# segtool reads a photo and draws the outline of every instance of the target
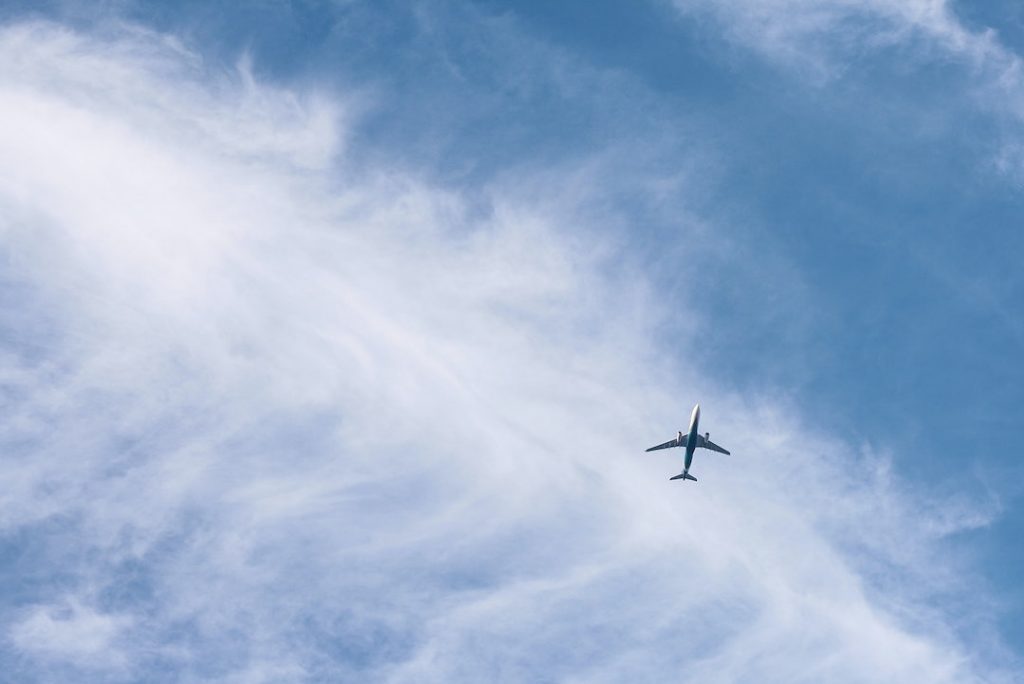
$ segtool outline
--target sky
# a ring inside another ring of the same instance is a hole
[[[1009,683],[1024,680],[1024,494],[1018,437],[1024,421],[1024,11],[1013,1],[887,0],[395,1],[79,2],[0,2],[0,672],[17,682],[862,682]],[[698,483],[667,480],[681,470],[679,450],[643,451],[674,436],[699,401],[702,428],[732,455],[698,451],[691,469]]]

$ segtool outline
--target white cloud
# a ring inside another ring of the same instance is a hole
[[[68,621],[43,608],[10,627],[16,646],[43,660],[57,651],[31,648],[32,635],[50,635],[77,653],[96,654],[114,639],[138,679],[155,666],[196,681],[361,680],[401,681],[568,680],[968,682],[992,675],[932,601],[952,589],[946,574],[960,569],[939,543],[956,525],[935,525],[919,516],[940,506],[893,483],[873,461],[802,425],[783,400],[734,396],[651,345],[649,331],[665,312],[596,227],[582,234],[562,225],[572,206],[559,206],[557,189],[542,198],[495,186],[487,215],[468,211],[459,192],[383,168],[347,168],[343,156],[346,103],[266,87],[243,68],[241,76],[218,76],[175,41],[132,29],[104,41],[40,23],[7,27],[0,35],[0,222],[5,278],[26,295],[1,321],[21,331],[6,354],[0,481],[19,483],[0,498],[0,521],[9,532],[58,514],[73,523],[76,536],[52,541],[91,552],[65,571],[99,588],[117,585],[127,562],[146,582],[116,610],[78,608]],[[699,458],[697,487],[666,482],[675,460],[641,452],[676,427],[696,397],[705,405],[705,422],[736,455]]]
[[[862,66],[866,60],[886,52],[894,70],[914,71],[926,64],[958,65],[960,71],[949,70],[950,80],[942,86],[953,88],[980,110],[993,117],[991,168],[1018,182],[1024,177],[1021,152],[1024,135],[1024,67],[1021,56],[1001,40],[997,28],[972,29],[961,21],[949,0],[730,0],[710,2],[706,0],[674,0],[673,5],[685,16],[715,16],[731,41],[792,70],[811,83],[823,86]]]
[[[93,609],[82,605],[75,598],[56,605],[35,607],[23,619],[12,626],[9,635],[16,646],[25,652],[72,663],[90,668],[97,667],[118,667],[123,665],[124,656],[116,646],[117,640],[124,630],[131,626],[131,620],[125,617],[100,613]]]
[[[806,74],[827,80],[843,69],[845,63],[870,51],[917,41],[916,47],[928,50],[936,48],[945,54],[952,53],[978,66],[994,60],[1005,66],[1010,56],[992,31],[974,32],[963,26],[945,0],[770,0],[766,2],[754,0],[727,0],[723,2],[677,0],[674,5],[685,14],[710,12],[721,18],[729,34],[736,40],[771,58],[802,69]],[[915,54],[904,52],[900,55],[907,59],[915,59]]]

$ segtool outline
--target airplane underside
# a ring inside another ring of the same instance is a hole
[[[710,441],[710,434],[706,432],[703,436],[697,431],[700,417],[700,408],[699,404],[693,408],[688,431],[685,435],[682,431],[678,431],[676,437],[664,443],[645,449],[649,452],[678,447],[685,448],[685,456],[683,460],[684,469],[682,473],[670,478],[671,481],[681,479],[695,481],[698,479],[688,473],[695,449],[701,448],[728,455],[729,451]]]

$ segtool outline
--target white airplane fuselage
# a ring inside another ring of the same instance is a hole
[[[694,452],[698,442],[698,427],[700,416],[700,405],[696,404],[691,415],[688,433],[684,438],[681,431],[679,435],[680,443],[685,439],[685,446],[684,473],[687,473],[692,461]]]

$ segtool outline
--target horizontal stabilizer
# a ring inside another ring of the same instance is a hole
[[[687,471],[675,476],[670,478],[670,480],[684,479],[687,480],[697,481],[697,478],[691,475]]]

